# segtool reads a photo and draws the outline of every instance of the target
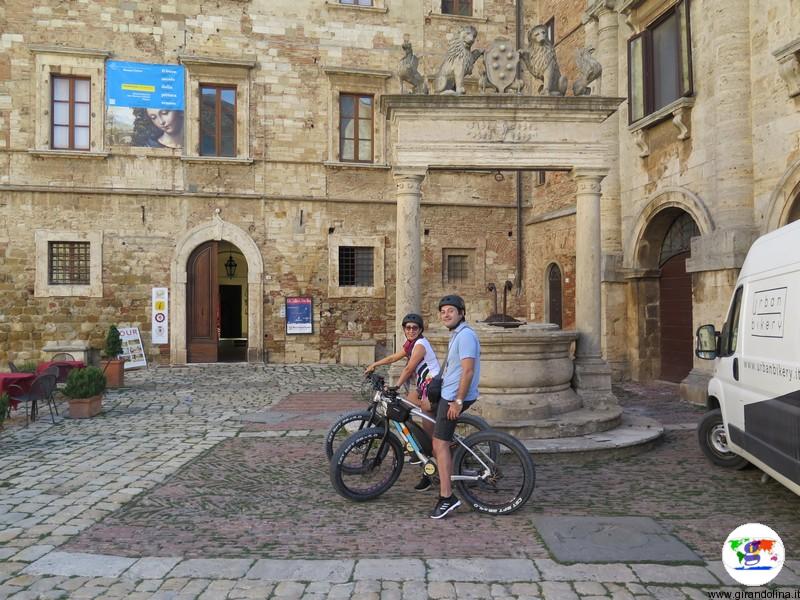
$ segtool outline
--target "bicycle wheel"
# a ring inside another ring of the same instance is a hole
[[[466,412],[461,414],[458,418],[456,429],[457,434],[464,438],[479,431],[487,431],[491,429],[490,425],[481,417],[476,414]]]
[[[376,498],[391,488],[400,475],[404,463],[402,446],[395,436],[386,433],[383,427],[370,427],[354,434],[338,447],[330,463],[330,476],[332,484],[340,495],[355,501],[364,501]]]
[[[454,484],[460,496],[473,510],[490,514],[509,514],[521,508],[531,496],[535,485],[535,469],[533,461],[524,445],[515,438],[503,432],[492,430],[471,434],[459,447],[454,456],[454,474],[468,476],[482,475],[485,471],[485,464],[489,469],[489,475],[483,479],[475,481],[456,480]],[[496,452],[495,458],[491,457]]]
[[[369,410],[357,410],[340,416],[337,420],[330,428],[325,438],[324,445],[327,458],[331,460],[335,451],[341,443],[354,433],[377,423],[370,421],[374,414]]]

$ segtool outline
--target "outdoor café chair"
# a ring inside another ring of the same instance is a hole
[[[52,361],[75,361],[74,356],[68,353],[58,353],[53,356]]]
[[[19,372],[19,370],[13,362],[9,361],[8,364],[10,372],[14,373]]]
[[[55,385],[52,374],[40,375],[35,378],[31,384],[30,389],[26,394],[18,384],[12,384],[8,386],[7,391],[9,398],[17,402],[26,404],[26,428],[30,419],[35,420],[37,402],[40,400],[46,401],[50,393],[50,388]],[[28,410],[28,405],[31,405],[31,411]]]
[[[57,388],[58,379],[60,374],[59,368],[54,365],[47,368],[41,375],[49,375],[53,377],[53,384],[47,399],[51,414],[51,419],[53,410],[55,410],[55,414],[59,415],[55,401],[55,392]]]

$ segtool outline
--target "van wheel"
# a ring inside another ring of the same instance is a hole
[[[716,465],[739,470],[748,466],[750,462],[729,450],[727,436],[720,409],[716,409],[706,413],[698,425],[698,432],[699,444],[704,454]]]

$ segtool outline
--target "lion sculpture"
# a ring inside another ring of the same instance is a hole
[[[537,25],[528,32],[528,48],[520,51],[520,58],[527,69],[534,78],[543,82],[538,91],[541,95],[564,96],[567,89],[568,81],[566,77],[561,75],[553,45],[547,36],[547,28],[542,25]]]
[[[413,50],[411,42],[406,39],[402,45],[404,55],[399,63],[398,72],[398,76],[401,82],[401,93],[404,93],[403,82],[409,83],[412,87],[411,94],[428,94],[428,84],[418,70],[419,62],[418,57],[413,54]]]
[[[471,25],[463,28],[449,44],[446,58],[439,67],[434,83],[434,92],[438,94],[464,94],[464,80],[467,75],[471,74],[474,64],[484,51],[479,49],[473,50],[471,48],[477,38],[477,29]]]

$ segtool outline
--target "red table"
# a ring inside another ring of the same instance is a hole
[[[66,382],[67,377],[70,371],[75,368],[83,368],[86,366],[84,362],[79,360],[59,360],[55,361],[40,362],[37,366],[36,371],[38,375],[52,366],[56,366],[59,371],[57,382],[60,383]]]
[[[13,373],[0,373],[0,394],[7,392],[8,387],[12,384],[19,385],[23,390],[25,392],[29,391],[32,382],[36,377],[35,373],[15,372]],[[17,403],[12,400],[11,403],[11,408],[16,408]]]

